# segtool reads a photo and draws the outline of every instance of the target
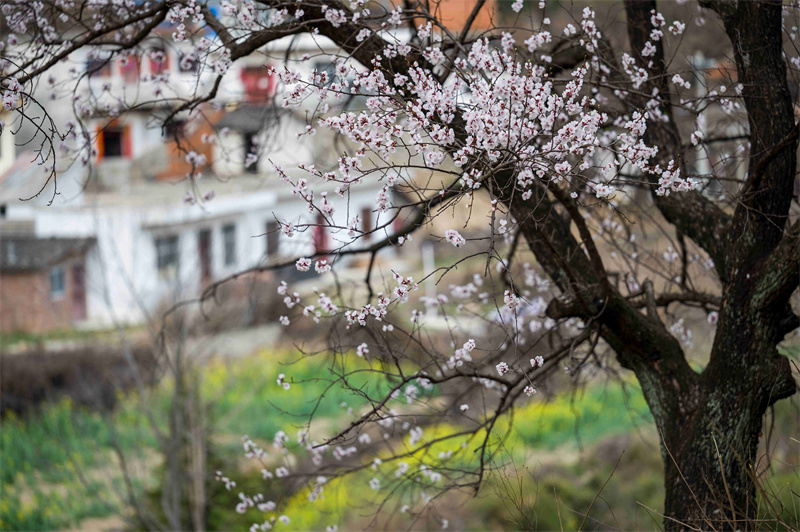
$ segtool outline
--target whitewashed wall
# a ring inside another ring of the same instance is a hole
[[[274,191],[267,189],[223,196],[208,203],[204,208],[177,203],[169,206],[118,205],[86,205],[72,209],[38,208],[35,216],[37,237],[95,237],[98,245],[87,256],[87,321],[81,325],[88,327],[108,327],[118,324],[141,324],[164,303],[194,297],[201,292],[200,275],[199,230],[211,229],[212,257],[212,278],[217,279],[265,262],[267,240],[264,236],[267,223],[275,218],[303,223],[313,222],[316,216],[309,213],[304,202],[293,197],[279,197]],[[155,238],[176,235],[179,239],[179,271],[177,279],[162,279],[157,270]],[[279,236],[279,253],[282,259],[312,254],[314,250],[311,231],[290,238]],[[236,224],[236,263],[229,265],[224,263],[223,226]],[[352,195],[350,199],[351,216],[373,206],[375,190],[365,190]],[[335,224],[345,225],[347,216],[345,200],[340,199],[336,202],[340,207],[334,215]],[[337,245],[337,239],[347,239],[346,234],[330,235],[332,245]]]

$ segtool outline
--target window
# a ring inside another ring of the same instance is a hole
[[[257,67],[244,67],[241,71],[241,79],[245,94],[245,100],[249,102],[265,102],[273,95],[275,84],[274,74],[271,74],[266,66],[259,66]]]
[[[163,138],[168,139],[173,139],[178,138],[183,136],[184,134],[186,120],[173,119],[168,122],[162,127],[162,134]]]
[[[199,62],[195,53],[191,53],[179,52],[179,71],[184,72],[197,73],[199,70]]]
[[[325,82],[322,84],[325,86],[329,86],[333,82],[336,77],[336,66],[334,62],[328,61],[320,61],[314,63],[313,67],[319,76],[325,74]]]
[[[266,254],[269,259],[273,258],[278,255],[279,247],[279,239],[281,232],[279,223],[275,221],[268,221],[266,224]]]
[[[211,229],[204,229],[199,231],[198,236],[198,246],[200,265],[201,281],[205,284],[211,279],[212,265],[211,242],[212,234]]]
[[[136,83],[139,79],[139,58],[135,56],[129,56],[120,60],[120,68],[124,81],[128,83]]]
[[[99,141],[100,149],[100,157],[119,157],[123,156],[124,149],[123,134],[123,130],[108,128],[100,132],[100,137]]]
[[[95,57],[88,60],[86,69],[90,78],[97,77],[109,77],[111,74],[111,61],[107,58],[99,58]]]
[[[162,48],[155,48],[150,50],[149,57],[150,70],[152,75],[159,75],[165,72],[169,71],[169,57],[166,50]]]
[[[163,277],[171,277],[177,274],[179,262],[179,240],[177,235],[156,238],[155,243],[156,251],[157,267],[159,275]]]
[[[226,266],[232,266],[236,264],[236,228],[234,224],[230,224],[222,227],[224,248],[224,262]]]
[[[315,227],[313,229],[313,237],[316,254],[323,254],[327,251],[328,245],[328,236],[326,230],[326,221],[324,217],[320,212],[317,215]]]
[[[50,290],[50,296],[52,300],[62,299],[65,294],[65,272],[64,268],[60,266],[50,268],[49,274]]]
[[[256,142],[255,134],[251,133],[244,133],[243,137],[243,141],[245,152],[245,157],[244,166],[247,173],[258,173],[258,148]]]
[[[371,207],[364,207],[361,212],[362,226],[362,230],[365,234],[370,232],[373,228],[372,216],[373,212]]]

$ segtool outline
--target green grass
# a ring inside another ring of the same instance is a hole
[[[152,410],[157,427],[167,431],[167,418],[173,387],[168,380],[153,390],[145,405],[137,394],[121,396],[117,410],[107,420],[100,413],[77,407],[66,398],[55,404],[45,405],[34,414],[18,418],[9,412],[2,421],[0,436],[0,497],[5,503],[0,506],[0,530],[41,530],[75,525],[84,517],[103,517],[120,509],[116,494],[103,493],[98,497],[89,495],[90,489],[76,478],[76,470],[85,475],[99,469],[118,467],[113,451],[115,440],[126,455],[139,455],[148,449],[157,451],[157,438],[142,413],[144,407]],[[334,379],[322,356],[297,360],[297,354],[263,352],[228,363],[216,361],[202,369],[202,396],[210,402],[216,431],[230,443],[222,445],[229,454],[241,452],[240,436],[244,434],[263,440],[271,440],[277,431],[303,425],[316,406],[314,399],[325,394],[313,418],[327,421],[347,415],[342,402],[356,409],[366,401],[337,385],[327,389]],[[358,373],[349,379],[350,385],[375,394],[375,387],[385,390],[385,383],[376,383],[375,373]],[[287,392],[276,384],[278,373],[285,373],[293,385]],[[360,359],[348,364],[349,369],[367,369],[367,363]]]
[[[348,387],[360,390],[373,397],[387,390],[387,383],[376,373],[369,372],[369,363],[350,355],[344,369],[339,358],[334,365],[324,356],[300,358],[296,353],[276,357],[274,353],[262,352],[233,362],[216,360],[203,373],[203,395],[211,403],[217,431],[228,434],[245,434],[258,439],[271,439],[278,430],[289,432],[288,428],[304,426],[310,418],[316,421],[329,420],[346,415],[347,406],[357,409],[368,401],[364,397],[342,387],[338,380],[345,370],[356,373],[347,377]],[[291,384],[289,391],[277,386],[277,378],[282,372]],[[317,401],[322,395],[323,401]]]
[[[624,387],[615,382],[603,385],[597,385],[560,396],[552,401],[534,400],[517,409],[515,427],[516,434],[524,445],[536,448],[554,449],[594,442],[601,438],[630,431],[638,427],[652,423],[652,416],[638,386],[632,384]]]
[[[119,335],[119,330],[115,329],[94,329],[86,330],[71,328],[64,328],[41,333],[23,332],[22,331],[14,332],[0,333],[0,348],[6,349],[20,343],[25,343],[34,345],[53,340],[78,341],[88,341],[107,338],[111,342],[118,341]],[[124,330],[131,335],[144,330],[142,327],[127,327]]]
[[[36,530],[75,525],[84,517],[102,517],[120,509],[115,497],[90,497],[84,485],[76,480],[75,469],[85,472],[115,465],[112,442],[115,437],[124,453],[141,453],[143,449],[157,450],[157,442],[143,415],[139,396],[132,394],[121,398],[119,407],[110,420],[98,413],[75,407],[68,399],[43,407],[38,415],[27,418],[6,417],[1,437],[0,477],[4,487],[3,499],[10,502],[0,507],[0,528]],[[271,440],[277,431],[303,426],[313,411],[316,427],[331,430],[347,416],[347,407],[359,408],[366,402],[363,397],[341,387],[331,369],[342,374],[341,361],[332,367],[323,357],[299,358],[295,354],[262,353],[233,361],[214,361],[202,370],[202,396],[209,401],[216,431],[223,443],[220,451],[235,462],[241,452],[239,437],[245,433],[256,439]],[[649,418],[641,396],[634,386],[627,397],[617,385],[586,390],[574,396],[561,396],[552,401],[533,400],[517,409],[514,419],[514,428],[501,453],[511,451],[517,456],[527,448],[551,449],[575,441],[576,427],[584,443],[648,422]],[[166,430],[166,415],[172,391],[170,382],[164,382],[155,389],[149,401],[160,429]],[[385,390],[386,382],[377,382],[375,373],[359,372],[348,379],[350,385],[373,393]],[[367,485],[370,475],[354,483],[347,481],[348,491],[358,484],[360,489],[349,492],[349,499],[367,501],[372,494]],[[287,392],[276,384],[278,373],[284,373],[293,384]],[[293,527],[311,526],[313,518],[301,512]],[[347,369],[367,369],[368,362],[352,357]],[[427,437],[458,429],[443,425],[426,431]],[[470,453],[459,463],[469,466],[475,457]],[[440,445],[442,449],[458,448],[460,441]],[[226,521],[223,514],[220,520],[228,525],[241,524],[235,519]],[[500,425],[496,433],[504,433],[508,426]],[[317,404],[315,399],[324,394],[324,400]],[[113,422],[114,431],[109,430],[109,421]],[[33,489],[44,484],[48,489]],[[500,449],[496,440],[493,448]]]

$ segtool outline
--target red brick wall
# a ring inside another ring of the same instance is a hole
[[[72,324],[72,292],[73,282],[70,267],[71,263],[65,263],[65,290],[63,296],[56,300],[51,300],[50,294],[49,269],[31,272],[0,272],[0,332],[22,331],[40,333],[52,330],[69,328]]]

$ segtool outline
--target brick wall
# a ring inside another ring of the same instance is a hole
[[[75,262],[66,262],[62,264],[65,270],[65,288],[63,296],[55,300],[51,300],[50,291],[49,269],[22,272],[10,271],[0,272],[0,332],[22,331],[36,333],[40,333],[58,329],[65,329],[72,326],[72,310],[73,282],[70,266]]]

